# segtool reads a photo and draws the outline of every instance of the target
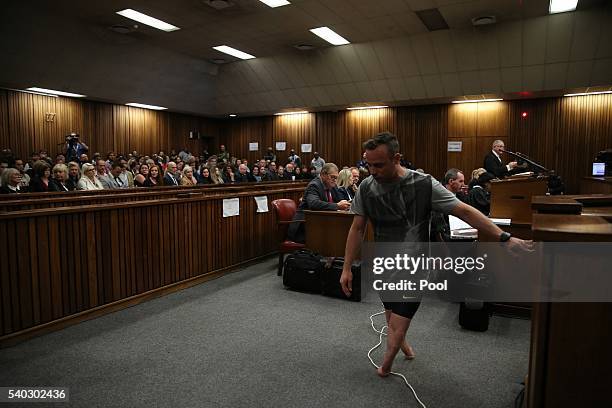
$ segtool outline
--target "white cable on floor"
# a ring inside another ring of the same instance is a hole
[[[383,310],[382,312],[376,313],[370,316],[371,325],[374,331],[379,334],[379,342],[374,347],[370,349],[368,353],[368,357],[373,366],[378,369],[380,367],[372,360],[371,353],[379,347],[382,343],[382,339],[383,335],[387,335],[384,330],[388,328],[385,324],[379,331],[374,325],[374,321],[373,320],[374,316],[380,315],[385,313]],[[425,404],[420,400],[416,393],[414,389],[403,374],[391,371],[390,374],[400,377],[404,380],[405,384],[409,387],[418,403],[424,408],[426,408]]]

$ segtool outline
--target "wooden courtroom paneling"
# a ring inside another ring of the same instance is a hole
[[[297,201],[303,192],[304,185],[278,183],[259,190],[242,192],[232,192],[219,196],[203,196],[196,198],[151,200],[116,204],[53,208],[0,214],[0,251],[4,254],[0,286],[2,297],[0,304],[0,342],[7,339],[8,335],[135,296],[230,267],[275,252],[277,248],[275,215],[271,207],[268,213],[257,213],[254,196],[267,195],[269,202],[278,198],[291,198]],[[222,199],[235,197],[240,199],[240,216],[222,218]]]
[[[148,153],[155,150],[188,148],[197,153],[207,144],[210,153],[216,153],[220,142],[225,143],[232,155],[252,161],[262,157],[267,147],[278,141],[286,141],[288,150],[294,147],[307,165],[313,155],[299,151],[302,143],[311,143],[314,151],[319,151],[324,159],[342,165],[353,165],[360,158],[363,141],[382,131],[396,132],[405,157],[434,176],[441,177],[448,168],[458,163],[466,174],[479,167],[493,140],[501,138],[509,149],[523,153],[558,173],[565,181],[568,193],[578,193],[580,179],[590,174],[590,166],[596,153],[612,146],[612,95],[597,95],[567,98],[531,99],[485,103],[396,107],[377,110],[321,112],[290,116],[275,116],[219,120],[162,112],[156,112],[130,107],[62,98],[57,98],[0,90],[0,111],[7,120],[0,126],[0,146],[11,148],[24,158],[34,149],[45,149],[56,152],[66,133],[72,130],[80,132],[93,151],[134,150]],[[448,153],[446,147],[447,140],[462,140],[467,149],[460,153]],[[210,139],[188,141],[187,134],[195,128]],[[51,111],[56,113],[56,123],[44,122],[44,113]],[[248,142],[259,142],[259,152],[248,152]],[[289,156],[286,152],[276,152],[281,164]],[[521,117],[521,112],[527,112],[527,118]]]
[[[518,101],[511,104],[509,142],[505,142],[515,150],[526,154],[550,169],[555,169],[565,182],[568,193],[578,193],[581,178],[590,174],[592,161],[600,150],[612,147],[612,94],[573,97]],[[520,115],[523,111],[528,113],[528,117],[524,119]]]
[[[99,152],[104,155],[109,151],[130,152],[134,150],[147,154],[161,150],[168,151],[188,147],[193,153],[199,153],[206,143],[217,144],[220,124],[218,120],[178,114],[82,100],[71,98],[58,98],[0,89],[0,112],[2,119],[0,129],[0,146],[11,149],[17,156],[27,159],[32,151],[44,149],[54,156],[63,149],[65,135],[74,132],[80,133],[82,139],[90,148],[90,155],[94,152]],[[207,136],[212,139],[191,141],[187,138],[190,130],[199,130],[202,136]],[[48,113],[54,114],[51,122]]]

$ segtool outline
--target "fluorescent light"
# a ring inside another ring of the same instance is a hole
[[[310,29],[311,32],[316,35],[333,45],[342,45],[349,44],[350,42],[329,28],[327,27],[320,27],[318,28]]]
[[[236,49],[225,45],[220,45],[222,46],[217,46],[213,47],[213,49],[232,56],[245,60],[256,58],[256,57],[252,55]]]
[[[229,114],[229,117],[235,117],[238,115],[234,114]]]
[[[147,109],[158,110],[165,110],[169,108],[152,105],[143,104],[137,103],[126,103],[127,106],[129,106]]]
[[[115,13],[125,17],[149,26],[168,32],[179,30],[180,28],[155,18],[139,12],[132,9],[125,9]]]
[[[578,0],[550,0],[549,11],[550,14],[572,11],[576,10]]]
[[[291,4],[289,1],[285,0],[259,0],[264,3],[270,7],[274,8],[282,6]]]
[[[376,106],[370,106],[354,107],[350,107],[346,109],[348,110],[358,110],[371,109],[375,109],[388,108],[388,106],[386,105],[380,105]]]
[[[452,101],[452,103],[460,104],[461,103],[469,103],[488,102],[501,101],[504,99],[498,98],[496,99],[486,99],[468,100],[460,100]]]
[[[42,88],[36,87],[30,87],[25,90],[30,91],[42,94],[51,95],[63,96],[70,97],[85,97],[85,95],[79,94],[60,91]]]
[[[591,95],[606,94],[611,94],[612,92],[612,91],[600,91],[596,92],[592,92],[576,93],[565,94],[564,96],[566,97],[579,96]]]
[[[32,94],[45,96],[58,98],[59,96],[51,94],[38,92],[32,91],[15,89],[7,88],[6,89],[19,92]]]
[[[280,116],[285,115],[305,114],[310,113],[307,111],[293,111],[291,112],[283,112],[275,113],[274,115]]]

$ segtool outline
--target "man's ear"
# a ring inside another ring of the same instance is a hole
[[[399,163],[401,158],[401,154],[399,153],[395,153],[392,158],[393,162],[396,164],[398,164]]]

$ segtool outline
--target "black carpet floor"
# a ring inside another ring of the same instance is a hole
[[[375,298],[356,303],[286,290],[276,273],[273,259],[189,289],[28,341],[14,347],[0,350],[0,386],[66,386],[70,388],[70,403],[56,406],[96,407],[418,407],[417,401],[399,378],[379,379],[365,354],[379,339],[370,326],[369,315],[382,310]],[[393,369],[404,373],[427,407],[511,407],[528,367],[530,321],[494,316],[486,333],[467,332],[457,325],[458,305],[427,299],[418,311],[407,336],[417,355],[415,360],[407,361],[398,356]],[[375,352],[375,361],[381,361],[382,348]],[[381,326],[385,317],[379,316],[375,321]],[[37,403],[30,406],[41,407],[50,405]]]

